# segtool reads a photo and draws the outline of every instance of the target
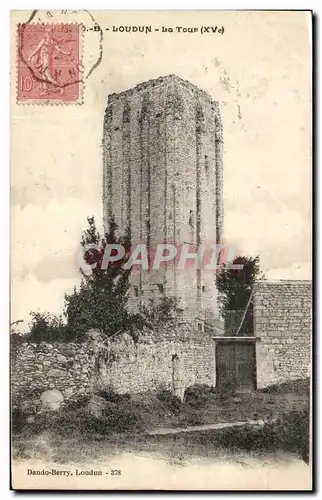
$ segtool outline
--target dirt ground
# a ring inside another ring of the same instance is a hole
[[[277,489],[311,489],[311,467],[304,463],[297,455],[280,451],[270,452],[248,452],[241,450],[230,450],[214,447],[210,440],[202,443],[198,440],[190,440],[191,436],[182,435],[153,439],[146,436],[121,436],[99,439],[84,440],[80,438],[68,439],[46,435],[41,435],[34,439],[15,443],[13,465],[12,470],[14,487],[18,488],[99,489],[200,489],[229,489],[258,489],[262,490]],[[54,469],[70,471],[71,476],[67,478],[52,476],[39,476],[35,478],[28,475],[28,469],[39,470],[49,470]],[[78,476],[76,470],[98,470],[103,472],[100,477]]]
[[[234,426],[233,434],[229,437],[212,430],[183,434],[149,436],[142,430],[128,433],[113,432],[103,435],[96,433],[71,436],[50,428],[37,435],[17,434],[12,437],[12,464],[13,484],[15,488],[96,489],[162,489],[267,490],[307,490],[311,488],[311,467],[306,463],[298,448],[292,451],[268,442],[268,446],[252,446],[248,449],[248,443],[262,438],[261,433],[244,438],[243,445],[239,448],[236,443],[244,433],[245,428],[238,430]],[[196,425],[255,420],[274,420],[280,416],[308,410],[309,398],[307,390],[284,392],[284,389],[270,392],[258,392],[223,397],[213,392],[206,397],[200,406],[183,402],[177,411],[171,411],[151,394],[139,395],[133,398],[132,404],[138,405],[147,431],[151,429],[186,427]],[[69,471],[70,477],[44,476],[34,478],[27,472],[31,470],[55,469]],[[93,478],[77,475],[78,470],[101,470],[103,475]],[[114,477],[112,471],[119,471],[120,476]]]
[[[109,448],[109,453],[153,451],[157,453],[161,450],[176,449],[181,455],[181,448],[186,453],[199,455],[204,453],[207,457],[209,452],[204,439],[201,447],[199,441],[179,435],[173,438],[149,437],[141,431],[129,433],[111,433],[107,435],[94,434],[74,437],[55,432],[54,433],[49,429],[37,436],[13,435],[13,458],[24,459],[37,459],[42,457],[51,460],[67,461],[81,459],[85,460],[94,458],[106,453],[105,446]],[[215,396],[209,399],[203,407],[198,409],[183,403],[178,416],[172,413],[166,414],[163,407],[158,413],[153,406],[143,405],[142,415],[146,422],[146,430],[157,428],[173,428],[205,424],[213,424],[225,422],[233,422],[253,420],[273,420],[294,410],[301,411],[308,409],[309,401],[307,394],[283,393],[263,393],[258,392],[250,394],[241,394],[237,396],[222,399]]]

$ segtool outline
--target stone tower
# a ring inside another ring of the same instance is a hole
[[[143,243],[153,250],[158,243],[168,242],[178,246],[188,242],[195,250],[203,242],[217,242],[221,240],[223,221],[223,200],[222,127],[218,104],[206,93],[190,83],[174,75],[170,75],[140,84],[129,90],[109,96],[104,120],[103,139],[103,208],[105,229],[112,214],[121,229],[130,231],[132,245]],[[214,272],[197,269],[180,270],[170,263],[156,271],[137,270],[131,274],[131,308],[138,308],[149,299],[163,295],[180,297],[180,305],[190,317],[217,316],[217,297]]]

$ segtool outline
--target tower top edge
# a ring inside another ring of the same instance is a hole
[[[108,96],[108,104],[112,104],[120,99],[134,95],[157,87],[166,85],[172,83],[176,83],[191,90],[197,95],[206,99],[210,103],[219,104],[213,100],[209,93],[201,89],[187,80],[181,78],[174,74],[169,74],[171,75],[161,76],[155,79],[151,79],[138,84],[131,88],[121,92],[117,93],[113,93]]]

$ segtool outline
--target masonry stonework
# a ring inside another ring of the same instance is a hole
[[[113,215],[120,228],[130,234],[132,244],[145,243],[148,249],[153,251],[158,243],[171,243],[177,246],[189,243],[193,252],[204,241],[215,243],[221,241],[223,224],[223,199],[222,126],[218,105],[209,95],[188,82],[172,75],[143,83],[130,90],[109,96],[104,122],[103,135],[103,204],[105,228]],[[212,273],[201,270],[180,270],[169,264],[156,271],[133,271],[131,278],[132,287],[130,304],[137,309],[149,299],[163,296],[175,296],[181,300],[181,307],[194,317],[207,312],[208,318],[217,315],[217,293]]]
[[[62,396],[61,407],[68,402],[77,401],[85,396],[90,396],[99,390],[111,388],[118,393],[137,393],[164,388],[168,389],[182,398],[186,388],[197,383],[216,386],[215,344],[212,332],[199,331],[189,322],[177,320],[168,324],[160,325],[153,331],[146,329],[141,331],[137,343],[126,333],[118,336],[113,340],[107,339],[98,332],[90,331],[85,342],[79,343],[60,343],[22,344],[13,355],[11,381],[13,405],[22,404],[24,411],[35,413],[43,410],[42,394],[47,390],[58,391]],[[254,296],[254,334],[256,338],[256,371],[258,389],[292,380],[310,377],[311,357],[311,324],[312,284],[308,281],[281,281],[277,282],[263,281],[256,284]]]
[[[261,281],[256,285],[254,297],[254,336],[261,338],[256,344],[257,372],[257,387],[262,388],[269,385],[285,382],[289,380],[302,379],[310,376],[311,360],[311,341],[312,283],[308,281]]]
[[[24,410],[32,414],[44,410],[41,397],[44,391],[52,390],[59,391],[62,395],[61,407],[68,402],[77,401],[85,396],[90,396],[97,391],[110,388],[119,393],[137,393],[166,388],[182,398],[187,387],[196,383],[215,385],[214,346],[210,335],[203,332],[197,332],[187,323],[174,323],[161,327],[155,331],[146,330],[141,332],[139,339],[136,343],[127,332],[112,340],[108,340],[96,332],[89,332],[87,340],[82,343],[60,343],[22,344],[15,354],[12,363],[12,391],[13,407],[22,403]]]
[[[75,401],[82,397],[92,393],[96,384],[95,361],[100,351],[100,344],[89,337],[86,343],[47,343],[43,342],[39,344],[29,343],[23,343],[12,356],[11,369],[11,385],[13,408],[22,402],[24,408],[32,413],[36,413],[41,410],[42,405],[40,397],[44,391],[52,390],[61,391],[64,401]]]
[[[188,325],[180,325],[180,329],[175,329],[169,325],[152,334],[143,335],[139,342],[135,343],[129,335],[122,336],[117,342],[112,344],[109,354],[109,358],[99,364],[98,377],[98,384],[103,387],[110,386],[117,392],[123,392],[136,393],[163,388],[170,390],[182,399],[186,388],[197,383],[215,386],[215,366],[214,345],[210,335],[203,332],[197,332]]]

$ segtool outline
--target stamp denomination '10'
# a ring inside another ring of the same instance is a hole
[[[17,98],[18,102],[28,101],[39,102],[49,101],[67,103],[74,103],[79,102],[81,95],[81,72],[80,49],[80,39],[81,27],[77,24],[21,24],[18,28],[18,67]]]

